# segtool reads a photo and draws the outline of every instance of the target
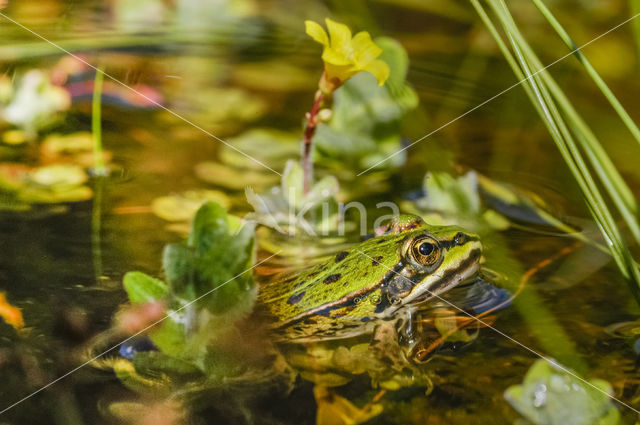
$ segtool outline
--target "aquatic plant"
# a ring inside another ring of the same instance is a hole
[[[324,63],[324,70],[320,79],[313,106],[306,116],[307,120],[304,132],[302,161],[303,175],[303,193],[308,193],[312,183],[312,141],[318,124],[329,119],[331,115],[331,96],[336,90],[352,77],[363,71],[369,72],[375,76],[379,85],[383,85],[389,76],[389,67],[384,61],[376,59],[382,53],[382,49],[373,42],[368,32],[364,31],[358,33],[353,37],[350,29],[345,25],[327,18],[326,22],[329,33],[328,35],[320,25],[312,21],[305,21],[306,31],[308,35],[323,46],[322,58]]]
[[[578,377],[575,373],[569,373],[561,366],[554,364],[550,364],[547,360],[539,359],[531,367],[527,373],[522,384],[509,387],[505,392],[505,397],[507,401],[532,423],[536,425],[617,425],[620,420],[620,413],[611,400],[612,389],[609,383],[600,379],[586,380]]]
[[[515,74],[523,83],[523,87],[532,104],[543,121],[582,192],[586,204],[607,243],[612,256],[621,273],[629,283],[632,293],[640,304],[640,271],[606,201],[605,194],[612,200],[629,229],[632,236],[636,243],[640,243],[640,228],[637,201],[596,137],[538,58],[520,31],[503,0],[486,0],[495,17],[502,27],[512,48],[512,53],[479,0],[471,0],[474,7],[498,44],[501,51]],[[587,61],[580,60],[602,90],[606,85],[591,71]],[[606,88],[605,93],[620,115],[620,107]],[[560,30],[559,24],[548,13],[544,13],[556,29]],[[633,129],[625,115],[621,114],[625,123]],[[604,195],[599,187],[598,179],[606,191]],[[595,171],[596,176],[592,175],[591,168]],[[565,31],[560,32],[564,39]]]
[[[40,130],[56,122],[71,105],[71,97],[67,90],[52,83],[49,75],[42,70],[32,69],[19,76],[13,82],[8,76],[0,76],[0,120],[25,132],[25,140],[34,141]]]
[[[96,72],[94,82],[94,88],[92,104],[92,137],[94,145],[94,166],[92,170],[93,173],[99,176],[105,176],[108,172],[105,166],[102,147],[102,134],[101,111],[101,102],[103,78],[104,73],[99,68]]]

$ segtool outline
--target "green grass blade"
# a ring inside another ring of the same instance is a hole
[[[585,152],[589,161],[627,225],[637,243],[640,243],[640,223],[638,219],[638,205],[632,193],[592,131],[575,109],[562,90],[548,72],[542,70],[544,67],[524,38],[519,36],[524,53],[531,62],[533,68],[540,71],[533,72],[543,79],[549,90],[571,126],[576,127],[576,136]],[[509,50],[501,39],[498,32],[492,24],[489,18],[476,1],[471,0],[476,10],[498,44],[500,49],[514,71],[517,77],[521,80],[525,79]],[[522,86],[527,90],[527,84]],[[531,93],[527,94],[531,97]]]
[[[502,26],[518,59],[513,57],[499,33],[478,1],[470,0],[498,44],[507,61],[518,78],[527,80],[523,87],[543,121],[582,191],[587,205],[594,219],[604,236],[611,253],[622,274],[629,282],[633,294],[640,303],[640,273],[596,183],[593,178],[576,142],[585,150],[590,161],[595,161],[594,168],[605,184],[606,188],[618,207],[626,208],[618,192],[612,193],[613,186],[609,174],[617,175],[617,171],[611,162],[605,165],[599,163],[595,154],[600,144],[557,85],[545,70],[533,72],[533,68],[542,69],[540,62],[519,31],[503,0],[487,0]],[[558,108],[559,106],[568,118],[567,122]]]
[[[637,49],[636,58],[639,63],[640,61],[640,19],[635,18],[631,23],[634,35],[635,41],[636,51]],[[629,8],[632,17],[640,13],[640,0],[629,0]]]
[[[608,194],[619,211],[637,243],[640,243],[640,224],[638,220],[638,208],[637,203],[631,191],[624,181],[611,160],[590,128],[575,109],[562,90],[546,70],[524,38],[519,32],[514,33],[525,55],[531,63],[533,68],[540,70],[534,73],[544,80],[545,85],[552,94],[571,126],[576,129],[575,134],[587,156],[591,165],[607,190]]]
[[[541,0],[532,0],[541,13],[547,20],[574,55],[584,67],[587,72],[618,114],[631,133],[638,143],[640,143],[640,130],[619,101],[592,65],[568,34],[550,11]]]
[[[103,72],[99,69],[97,69],[94,81],[94,87],[92,103],[92,132],[94,147],[93,151],[94,155],[94,167],[93,172],[98,175],[106,175],[107,171],[104,164],[102,146],[101,109],[101,99],[103,79]]]

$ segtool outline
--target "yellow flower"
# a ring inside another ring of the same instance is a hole
[[[359,32],[352,39],[352,33],[346,25],[338,23],[327,18],[326,23],[329,35],[318,23],[309,20],[305,21],[306,33],[316,41],[324,46],[322,57],[325,69],[320,85],[321,90],[326,93],[332,92],[354,75],[362,71],[367,71],[375,76],[379,85],[383,85],[389,75],[389,67],[384,61],[376,59],[383,51],[372,41],[369,33],[365,31]]]

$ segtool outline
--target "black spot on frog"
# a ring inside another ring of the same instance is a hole
[[[340,279],[341,275],[340,273],[336,274],[333,274],[324,279],[324,281],[323,281],[325,284],[329,284],[337,282]]]

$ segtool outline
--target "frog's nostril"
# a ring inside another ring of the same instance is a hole
[[[469,237],[465,233],[459,232],[454,236],[454,241],[456,245],[463,245],[469,241]]]

